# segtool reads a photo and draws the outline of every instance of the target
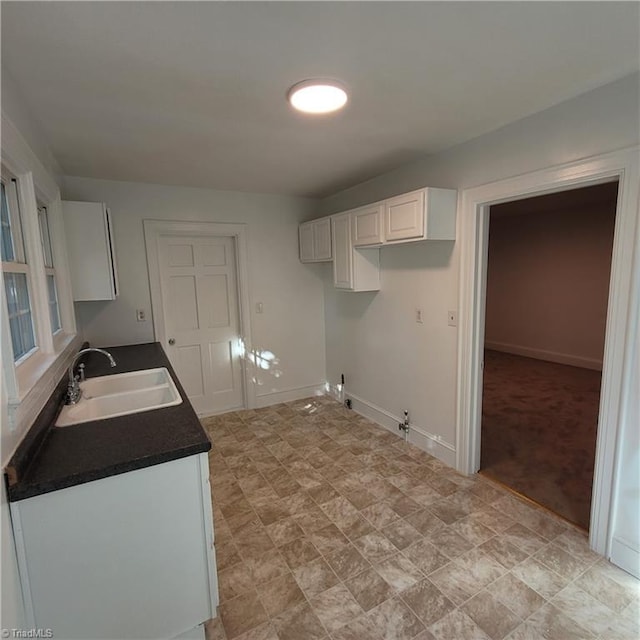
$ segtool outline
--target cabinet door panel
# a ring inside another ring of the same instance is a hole
[[[375,205],[370,207],[364,208],[353,213],[353,231],[354,237],[353,246],[362,246],[380,244],[382,240],[381,227],[383,205]]]
[[[313,227],[313,223],[306,223],[299,226],[299,240],[300,258],[301,262],[310,262],[314,260],[314,250]]]
[[[424,236],[424,191],[418,191],[393,198],[386,201],[385,210],[385,240],[389,241],[416,238]]]
[[[335,216],[332,220],[332,230],[334,254],[334,285],[336,288],[349,289],[353,288],[352,255],[351,239],[350,214]]]
[[[314,258],[318,261],[326,261],[331,260],[332,256],[331,233],[331,222],[330,218],[325,218],[318,221],[314,222],[313,231],[314,229],[314,236],[313,240],[314,244]]]

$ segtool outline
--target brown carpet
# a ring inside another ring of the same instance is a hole
[[[588,531],[589,524],[601,377],[601,372],[487,350],[485,355],[482,430],[481,471]]]

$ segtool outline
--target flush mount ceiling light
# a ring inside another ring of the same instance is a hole
[[[296,109],[305,113],[320,114],[328,113],[341,109],[346,103],[348,98],[345,88],[338,82],[332,80],[317,79],[302,81],[292,86],[287,95],[290,104]]]

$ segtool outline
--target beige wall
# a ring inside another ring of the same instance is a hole
[[[285,394],[311,394],[311,389],[322,385],[325,378],[323,287],[321,273],[312,265],[300,264],[298,257],[298,225],[309,213],[315,203],[309,199],[184,187],[64,177],[63,199],[106,202],[112,213],[114,239],[120,286],[119,298],[115,301],[75,303],[78,323],[85,339],[97,346],[110,346],[154,341],[149,282],[143,227],[143,219],[240,223],[247,224],[249,308],[253,349],[270,350],[279,359],[277,376],[271,371],[259,370],[256,375],[256,394],[260,403],[277,402],[287,398]],[[136,309],[145,309],[147,318],[146,322],[136,322]],[[263,303],[263,313],[256,313],[257,302]]]
[[[601,369],[603,355],[617,190],[616,183],[528,199],[492,207],[489,238],[485,341],[486,347],[518,354],[578,366]]]

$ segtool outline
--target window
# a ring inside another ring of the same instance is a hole
[[[57,290],[56,285],[56,277],[53,260],[53,256],[50,233],[50,227],[47,207],[43,205],[38,204],[38,219],[41,243],[42,247],[47,285],[47,295],[51,328],[54,335],[61,330]]]
[[[23,235],[18,184],[15,178],[3,176],[1,184],[1,233],[2,269],[6,294],[8,318],[13,350],[14,363],[24,359],[37,347],[30,293],[30,272],[26,257]]]

